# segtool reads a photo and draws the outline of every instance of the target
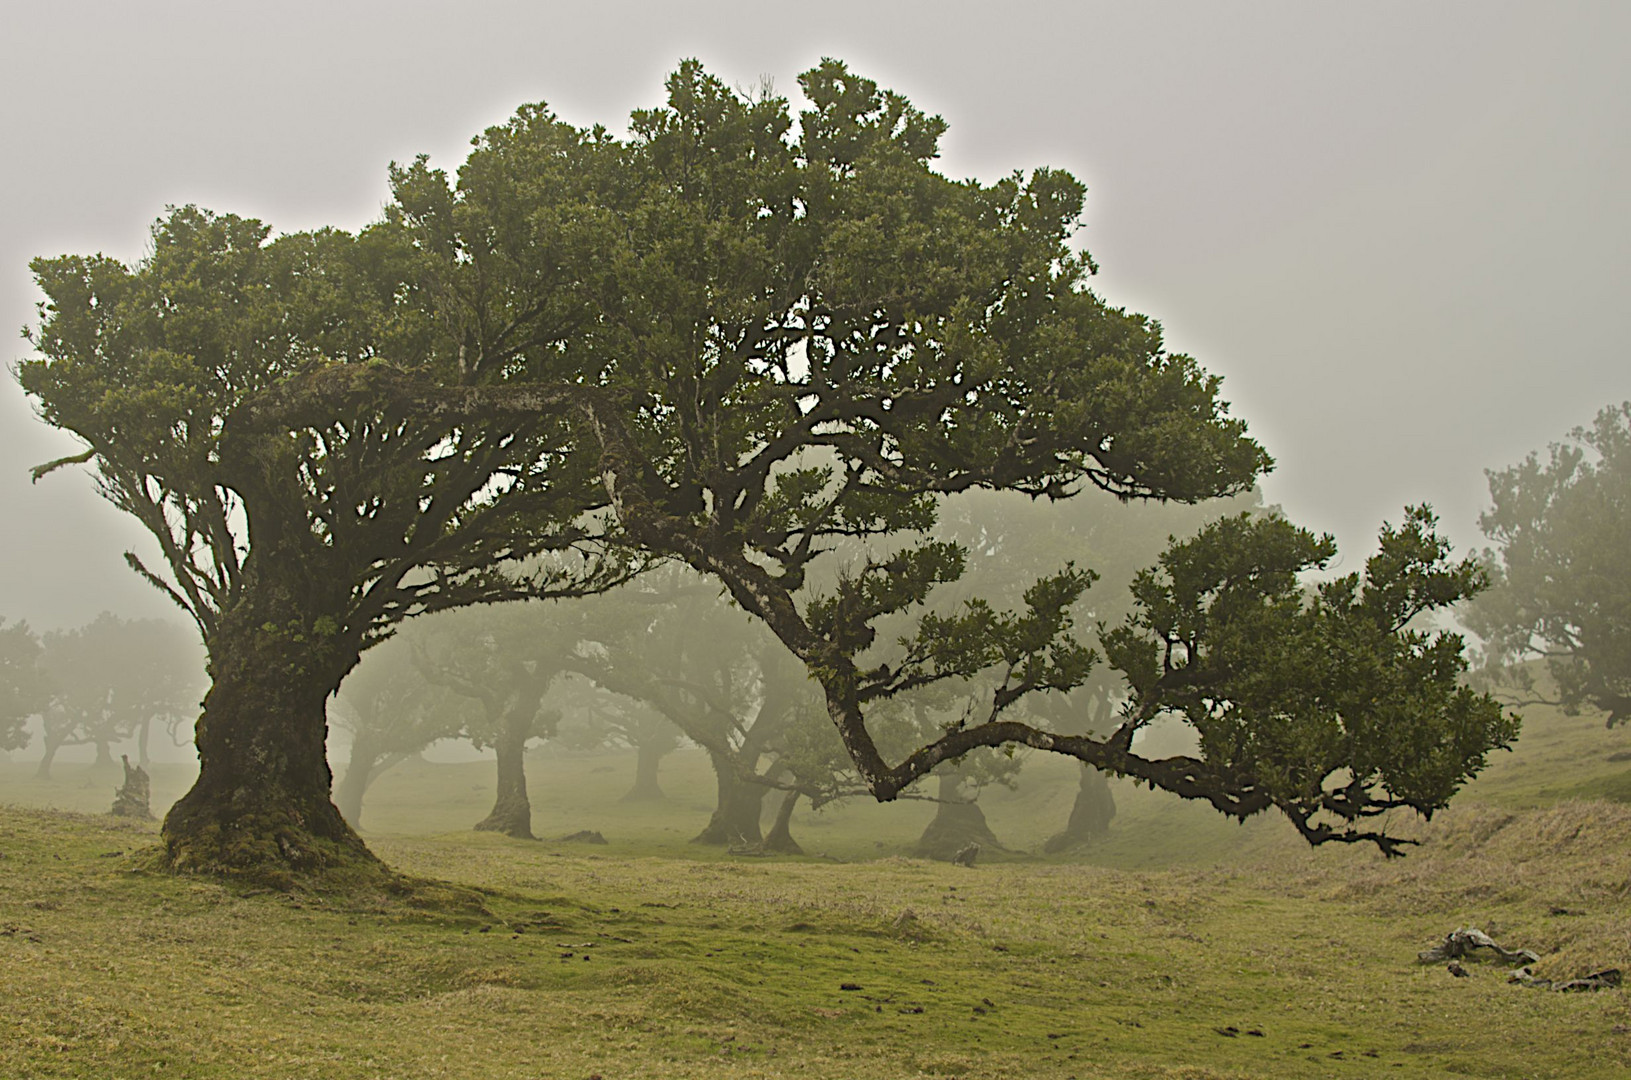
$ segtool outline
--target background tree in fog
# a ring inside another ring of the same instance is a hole
[[[661,760],[681,745],[681,732],[664,716],[644,702],[605,690],[579,674],[569,672],[556,681],[546,702],[561,714],[562,719],[555,736],[561,746],[569,750],[590,751],[606,748],[633,750],[636,757],[635,774],[630,787],[620,799],[624,802],[655,802],[665,798],[659,779]]]
[[[699,843],[755,846],[766,842],[761,822],[765,800],[775,779],[782,736],[793,718],[803,676],[774,639],[721,596],[717,585],[675,565],[646,574],[639,582],[585,603],[585,640],[572,661],[575,670],[605,689],[647,704],[707,752],[716,777],[718,799],[709,823],[695,839]]]
[[[754,654],[761,682],[761,701],[754,725],[764,724],[774,735],[765,741],[775,750],[772,765],[762,771],[760,783],[768,780],[783,790],[777,792],[774,814],[763,842],[764,850],[796,854],[803,850],[791,833],[791,818],[801,799],[808,797],[812,808],[819,809],[841,789],[834,777],[841,778],[851,794],[855,791],[853,767],[822,706],[819,688],[809,677],[806,668],[760,627],[760,643]]]
[[[1576,428],[1565,441],[1552,445],[1544,459],[1532,452],[1521,464],[1488,473],[1492,507],[1479,518],[1482,531],[1496,546],[1488,555],[1495,586],[1465,607],[1466,625],[1485,640],[1485,663],[1501,684],[1525,700],[1554,702],[1573,712],[1585,705],[1605,711],[1609,727],[1631,717],[1631,402],[1603,409],[1589,428]],[[1556,695],[1537,685],[1527,661],[1542,660]]]
[[[972,842],[989,851],[1006,848],[991,830],[978,800],[983,790],[994,785],[1016,789],[1023,760],[1012,748],[981,747],[941,763],[933,770],[935,813],[915,844],[918,855],[947,861]],[[885,752],[905,752],[966,721],[968,707],[990,693],[975,686],[946,683],[892,699],[876,710],[872,721]]]
[[[22,621],[7,623],[0,618],[0,752],[21,749],[28,741],[27,720],[43,711],[49,701],[49,681],[40,662],[42,649],[38,636]]]
[[[421,624],[409,623],[406,632],[369,651],[361,663],[345,678],[330,709],[331,726],[349,734],[350,746],[346,767],[334,788],[334,803],[352,828],[360,828],[364,798],[371,785],[394,766],[416,756],[439,739],[460,737],[469,719],[470,701],[426,680],[415,660],[410,639],[422,636]]]
[[[545,696],[566,667],[568,657],[577,644],[578,624],[567,607],[536,602],[468,609],[438,617],[433,631],[414,637],[414,656],[424,680],[480,703],[480,709],[467,714],[461,734],[479,750],[493,749],[496,757],[497,787],[494,808],[473,828],[533,840],[531,805],[524,766],[528,743],[553,737],[561,714],[543,705]]]
[[[37,774],[46,778],[61,747],[88,744],[96,746],[96,766],[113,766],[112,745],[136,737],[141,764],[148,764],[148,740],[155,721],[171,729],[195,713],[201,678],[194,647],[183,629],[163,620],[124,620],[105,612],[82,628],[44,634],[42,664],[50,683],[50,702],[42,714],[44,751]]]

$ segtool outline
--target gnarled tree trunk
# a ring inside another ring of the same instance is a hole
[[[195,730],[201,771],[193,787],[168,811],[162,831],[167,861],[177,871],[222,874],[286,889],[303,877],[343,869],[379,872],[382,868],[330,800],[331,775],[326,756],[327,719],[324,702],[360,655],[354,643],[324,631],[291,600],[293,590],[280,581],[245,590],[247,598],[221,616],[208,642],[212,683]]]
[[[1103,836],[1109,831],[1111,820],[1116,816],[1116,806],[1107,776],[1092,766],[1083,763],[1080,768],[1079,787],[1068,822],[1063,830],[1049,838],[1044,845],[1044,851],[1052,854],[1082,845]]]
[[[694,843],[740,846],[756,846],[762,842],[760,819],[767,787],[740,778],[731,761],[722,755],[710,750],[710,759],[716,774],[718,801],[715,810],[706,828],[693,839]]]
[[[937,812],[919,839],[916,850],[919,854],[929,858],[948,861],[969,843],[977,843],[984,848],[999,850],[1004,848],[991,831],[980,807],[963,793],[961,779],[954,773],[942,773],[938,778],[938,797]]]

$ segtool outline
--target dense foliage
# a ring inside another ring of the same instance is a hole
[[[984,487],[1064,500],[1089,485],[1122,497],[1192,502],[1247,490],[1270,462],[1220,400],[1218,380],[1164,347],[1155,323],[1107,305],[1086,286],[1093,263],[1072,245],[1085,191],[1069,174],[1043,169],[990,184],[950,181],[931,169],[944,123],[830,61],[800,79],[811,106],[794,120],[780,98],[737,95],[690,63],[670,78],[668,107],[635,114],[618,194],[604,209],[621,249],[606,268],[604,318],[596,344],[617,362],[605,370],[618,395],[585,399],[613,510],[630,541],[719,579],[742,609],[762,620],[820,684],[828,713],[866,790],[889,800],[941,764],[979,748],[1017,743],[1059,752],[1246,814],[1278,805],[1315,841],[1365,839],[1396,847],[1370,817],[1389,805],[1433,811],[1515,731],[1491,701],[1458,696],[1459,639],[1418,636],[1381,616],[1362,620],[1387,595],[1429,579],[1421,611],[1449,605],[1481,584],[1464,566],[1452,567],[1427,518],[1416,514],[1349,597],[1325,596],[1271,668],[1267,652],[1233,655],[1227,689],[1258,697],[1216,706],[1251,731],[1288,722],[1324,724],[1337,733],[1303,761],[1286,761],[1272,738],[1206,742],[1195,760],[1146,761],[1130,749],[1131,734],[1161,711],[1197,718],[1193,687],[1129,670],[1139,705],[1111,736],[1061,735],[1009,711],[1029,695],[1073,690],[1092,674],[1096,655],[1072,630],[1092,569],[1067,565],[1033,583],[1009,606],[975,598],[950,614],[933,608],[931,594],[963,575],[967,550],[931,532],[943,497]],[[1175,548],[1172,559],[1217,559],[1239,583],[1275,584],[1253,600],[1293,629],[1296,573],[1321,566],[1329,554],[1310,537],[1290,563],[1277,526]],[[886,754],[870,718],[886,700],[945,681],[991,687],[958,721],[903,755]],[[539,154],[540,137],[525,114],[476,151],[484,169],[514,176]],[[1312,687],[1345,685],[1339,661],[1360,661],[1407,697],[1348,695],[1303,718]],[[823,575],[822,554],[859,541],[865,554]],[[1332,655],[1321,635],[1347,627],[1350,657]],[[1182,601],[1209,612],[1213,596],[1199,586]],[[910,627],[886,639],[880,624],[905,615]]]
[[[1114,768],[1211,803],[1237,817],[1277,805],[1312,842],[1367,839],[1393,854],[1399,842],[1363,824],[1397,807],[1429,816],[1484,765],[1490,749],[1509,746],[1519,733],[1517,719],[1461,683],[1466,664],[1462,639],[1456,634],[1414,628],[1415,619],[1475,593],[1483,572],[1472,558],[1454,562],[1429,510],[1411,507],[1400,527],[1383,526],[1378,552],[1357,572],[1320,583],[1309,595],[1298,575],[1327,566],[1336,545],[1273,516],[1224,518],[1172,547],[1134,582],[1135,613],[1104,637],[1105,654],[1132,687],[1125,718],[1104,745]],[[1115,763],[1141,725],[1164,712],[1180,714],[1200,736],[1199,757]]]

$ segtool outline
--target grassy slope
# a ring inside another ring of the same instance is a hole
[[[59,811],[0,808],[0,1077],[477,1077],[891,1076],[1272,1077],[1603,1076],[1631,1068],[1631,1007],[1625,994],[1559,995],[1508,986],[1493,967],[1457,981],[1413,954],[1454,926],[1473,924],[1545,954],[1541,973],[1562,977],[1609,965],[1631,968],[1631,808],[1579,796],[1616,793],[1631,769],[1606,757],[1631,748],[1631,734],[1535,710],[1518,754],[1503,756],[1451,811],[1420,832],[1429,843],[1408,859],[1387,864],[1365,851],[1305,851],[1277,820],[1235,826],[1198,807],[1123,787],[1116,833],[1078,862],[1016,861],[963,870],[901,857],[933,808],[852,804],[797,819],[796,834],[821,859],[747,860],[682,843],[706,821],[710,793],[705,764],[682,754],[664,764],[668,801],[651,807],[616,803],[632,765],[626,758],[539,760],[532,766],[540,836],[596,827],[613,841],[604,848],[456,833],[488,808],[491,766],[409,764],[381,780],[365,811],[371,843],[398,868],[486,889],[487,915],[432,914],[394,900],[237,895],[210,883],[144,874],[134,853],[151,842],[154,828]],[[1033,761],[1019,791],[987,793],[992,827],[1014,847],[1036,847],[1068,810],[1069,763]],[[4,801],[95,812],[108,802],[112,783],[72,765],[44,785],[19,764],[0,767]],[[155,804],[179,794],[187,776],[160,770]]]

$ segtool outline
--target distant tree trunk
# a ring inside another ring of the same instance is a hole
[[[112,767],[113,761],[109,740],[104,737],[95,739],[96,755],[92,768],[105,767]]]
[[[493,811],[473,828],[479,831],[495,831],[519,839],[535,839],[531,827],[531,809],[525,773],[525,747],[530,735],[531,715],[517,719],[520,709],[513,707],[506,708],[505,722],[495,746],[497,754],[497,793]]]
[[[50,780],[51,776],[51,769],[57,752],[65,743],[65,738],[60,734],[54,734],[51,728],[48,724],[45,729],[43,742],[44,753],[35,774],[38,779]]]
[[[775,819],[771,829],[763,841],[764,850],[787,854],[804,854],[803,849],[790,834],[790,823],[793,812],[801,793],[795,790],[787,790],[778,808]]]
[[[149,716],[142,721],[137,730],[138,740],[138,766],[144,769],[151,764],[149,753],[149,738],[153,717]]]
[[[760,820],[767,787],[740,779],[730,759],[709,750],[710,759],[716,774],[718,802],[709,823],[692,842],[707,844],[753,846],[762,843]]]
[[[990,830],[982,810],[976,802],[964,797],[960,778],[954,773],[943,773],[938,778],[938,797],[937,812],[919,839],[916,851],[927,858],[949,861],[957,852],[972,842],[987,848],[1000,850],[1004,847]]]
[[[354,743],[347,764],[346,771],[334,785],[333,800],[340,814],[353,829],[360,829],[360,818],[368,774],[372,769],[371,758],[359,755],[358,743]]]
[[[308,606],[317,587],[305,576],[273,576],[261,551],[276,548],[275,527],[266,546],[260,542],[244,567],[242,599],[220,615],[207,643],[212,682],[195,729],[200,771],[194,786],[168,811],[162,831],[168,864],[177,871],[219,874],[289,889],[301,878],[343,868],[383,870],[330,800],[331,775],[326,756],[327,720],[324,703],[360,656],[356,641],[339,634],[315,632],[317,613]]]
[[[360,733],[355,737],[345,772],[335,786],[334,799],[337,808],[353,829],[360,829],[360,820],[365,794],[375,781],[396,764],[412,755],[401,753],[385,753],[377,749],[377,739],[365,733]]]
[[[654,740],[642,742],[636,746],[636,774],[633,787],[621,797],[621,802],[656,801],[665,797],[658,783],[658,774],[661,761],[670,748]]]
[[[1045,841],[1044,852],[1057,853],[1087,843],[1108,833],[1111,821],[1116,816],[1116,807],[1107,776],[1095,768],[1084,763],[1080,769],[1079,787],[1066,828]]]

